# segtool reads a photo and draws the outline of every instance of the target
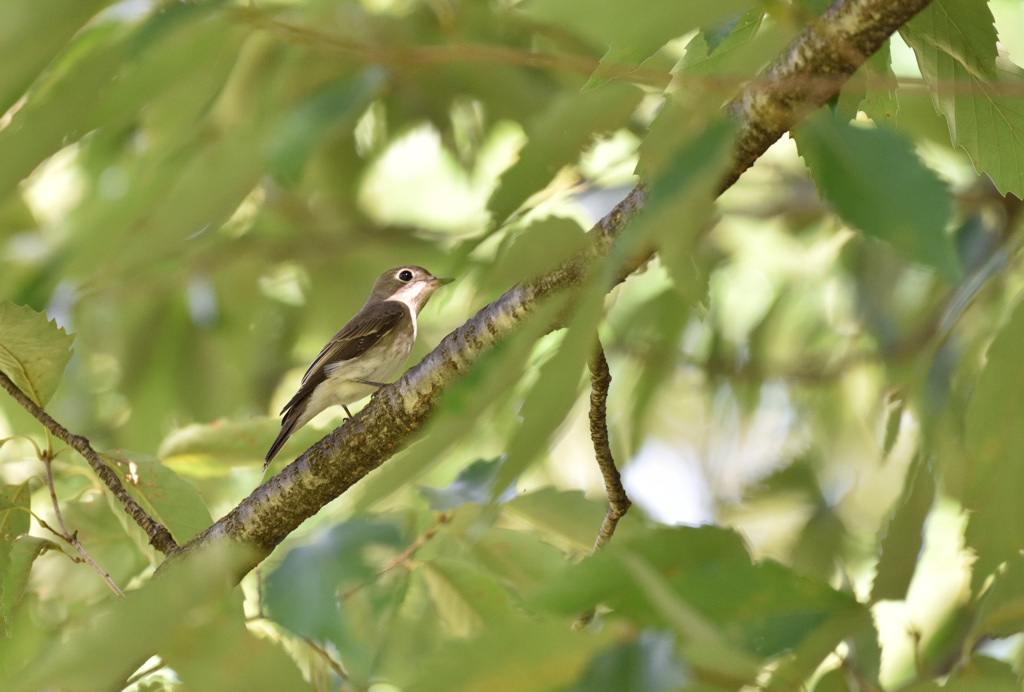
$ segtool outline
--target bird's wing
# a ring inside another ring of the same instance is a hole
[[[397,327],[408,309],[405,305],[394,301],[386,301],[376,307],[372,319],[359,319],[360,314],[348,322],[325,346],[304,375],[298,391],[282,410],[282,414],[295,407],[306,398],[311,395],[315,388],[327,378],[327,367],[331,364],[351,359],[366,351]]]

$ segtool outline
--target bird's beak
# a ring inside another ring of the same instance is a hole
[[[439,285],[443,285],[448,284],[454,281],[454,278],[447,278],[431,277],[430,281]]]

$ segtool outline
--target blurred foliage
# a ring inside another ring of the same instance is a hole
[[[583,248],[587,229],[644,176],[648,205],[571,306],[557,299],[450,388],[420,441],[301,527],[237,589],[229,589],[232,555],[213,555],[151,581],[159,557],[80,457],[54,449],[52,439],[8,396],[0,399],[0,689],[630,690],[1018,690],[1024,665],[1024,525],[1021,521],[1024,308],[1020,307],[1019,211],[1024,189],[1020,3],[934,0],[855,75],[836,99],[770,150],[729,192],[713,199],[735,129],[719,112],[827,4],[823,1],[419,0],[166,1],[0,0],[0,369],[67,428],[90,439],[143,508],[185,542],[255,488],[279,411],[320,346],[359,306],[382,269],[411,261],[457,279],[424,310],[414,359],[499,293]],[[608,405],[612,446],[634,504],[605,551],[590,555],[606,505],[587,430],[586,358],[597,327],[615,377]],[[63,521],[128,597],[121,602],[50,528]],[[617,261],[639,247],[657,247],[658,257],[606,297]],[[332,411],[295,436],[280,458],[292,458],[341,420]],[[570,307],[569,329],[545,336],[547,323]],[[52,457],[54,505],[41,458]]]

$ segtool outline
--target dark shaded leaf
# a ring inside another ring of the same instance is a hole
[[[907,259],[933,267],[948,280],[954,281],[962,274],[946,229],[952,210],[949,194],[943,182],[917,158],[910,145],[903,137],[889,130],[860,128],[820,112],[803,122],[794,132],[794,137],[822,197],[832,205],[841,218],[861,232],[890,244]]]
[[[582,678],[571,688],[571,692],[621,692],[626,690],[638,692],[668,692],[679,689],[690,679],[686,667],[677,659],[674,649],[674,638],[671,634],[650,630],[642,632],[634,641],[617,645],[594,656]]]
[[[341,629],[343,620],[339,613],[338,594],[351,587],[371,579],[378,569],[366,552],[375,547],[399,548],[403,537],[393,523],[379,520],[354,519],[337,526],[310,544],[292,549],[266,580],[264,602],[270,615],[279,623],[299,635],[325,641],[343,641],[345,636]]]
[[[505,458],[500,457],[490,460],[477,460],[462,470],[448,487],[441,489],[420,486],[419,491],[427,501],[432,510],[439,511],[453,509],[467,503],[486,504],[493,498],[500,504],[508,501],[515,497],[516,491],[514,482],[501,491],[495,493],[494,482]]]

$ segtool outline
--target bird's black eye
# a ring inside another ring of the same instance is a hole
[[[408,270],[402,270],[398,275],[398,277],[401,281],[406,282],[410,281],[413,277],[413,273]]]

